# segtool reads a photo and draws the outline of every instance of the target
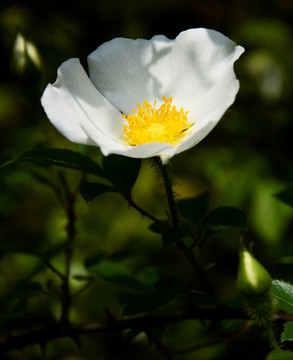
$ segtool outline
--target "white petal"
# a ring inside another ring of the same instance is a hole
[[[101,136],[106,137],[122,138],[123,129],[120,112],[114,107],[98,92],[89,79],[78,59],[69,59],[60,66],[56,82],[53,85],[49,84],[43,94],[41,101],[47,115],[54,126],[66,137],[73,142],[84,144],[93,144],[92,140],[84,129],[83,124],[91,122],[95,127],[100,128]]]
[[[88,56],[88,62],[90,77],[97,89],[116,107],[126,114],[128,114],[135,108],[137,103],[142,104],[145,99],[153,103],[154,99],[161,100],[163,95],[168,96],[167,92],[169,75],[169,59],[173,42],[175,42],[161,35],[154,37],[150,40],[139,39],[135,40],[123,38],[117,38],[105,43],[99,47],[92,53]]]
[[[233,64],[245,50],[223,35],[215,31],[206,29],[191,29],[180,34],[175,40],[172,55],[172,62],[171,67],[172,79],[170,85],[171,89],[170,91],[174,97],[174,103],[178,106],[190,111],[188,117],[190,122],[194,124],[191,130],[191,135],[186,137],[183,141],[177,148],[177,153],[181,152],[195,145],[205,137],[213,128],[218,122],[228,108],[234,101],[239,88],[239,83],[234,73]]]

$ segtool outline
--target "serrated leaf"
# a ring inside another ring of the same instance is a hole
[[[73,169],[86,172],[92,174],[102,177],[105,176],[104,172],[100,165],[99,165],[87,156],[77,152],[65,149],[50,149],[38,148],[27,152],[16,159],[5,163],[1,166],[4,166],[17,161],[32,161],[39,162],[55,166]]]
[[[141,160],[139,159],[131,158],[118,155],[110,155],[103,158],[103,167],[108,178],[116,186],[118,191],[124,192],[130,192],[130,191],[135,183],[139,173],[141,165]]]
[[[287,341],[292,341],[293,339],[293,321],[289,321],[285,323],[284,330],[281,336],[281,340],[282,342]]]
[[[210,200],[210,194],[207,192],[205,192],[200,195],[194,198],[182,199],[178,200],[176,203],[178,207],[180,214],[186,219],[195,224],[198,224],[202,218],[206,213],[207,212]]]
[[[269,354],[266,360],[293,360],[293,352],[292,352],[288,350],[278,350]]]
[[[89,183],[82,184],[79,188],[79,192],[80,194],[86,202],[88,202],[92,200],[102,194],[105,193],[114,191],[114,188],[110,186],[103,184],[88,182]]]
[[[164,305],[172,300],[174,297],[168,293],[160,292],[154,292],[150,293],[136,296],[127,304],[123,312],[123,316],[133,316],[139,314],[148,312],[157,308]]]
[[[247,231],[248,225],[248,221],[247,216],[245,212],[239,208],[230,206],[226,206],[224,207],[220,207],[213,210],[206,216],[204,218],[201,224],[207,226],[225,227],[232,228],[240,228]]]
[[[278,199],[290,206],[293,207],[293,183],[291,184],[290,184],[284,189],[280,192],[274,195],[278,198]]]
[[[282,310],[290,314],[293,314],[293,286],[288,283],[278,280],[274,280],[272,283],[272,289],[274,297],[276,298],[278,303],[278,307]]]

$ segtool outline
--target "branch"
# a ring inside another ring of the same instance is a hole
[[[55,325],[11,337],[1,344],[0,345],[0,354],[10,350],[23,348],[35,344],[43,344],[50,340],[65,337],[70,337],[75,338],[80,335],[84,335],[109,332],[113,332],[136,328],[146,330],[151,329],[163,324],[191,319],[205,320],[204,319],[216,320],[229,319],[248,319],[248,315],[241,309],[233,309],[203,308],[190,311],[179,311],[169,314],[151,316],[147,315],[104,323],[100,322],[95,322],[77,326],[64,324],[60,323]]]

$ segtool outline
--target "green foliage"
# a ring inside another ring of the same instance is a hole
[[[247,230],[248,226],[248,221],[247,216],[244,211],[238,208],[230,206],[220,207],[211,211],[210,213],[206,215],[202,221],[201,225],[204,226],[215,227],[238,228],[245,230]]]
[[[117,189],[117,191],[125,192],[129,193],[135,183],[139,173],[141,165],[141,159],[135,159],[117,155],[110,155],[103,158],[103,166],[106,176],[114,185]]]
[[[208,209],[210,200],[210,194],[207,192],[205,192],[194,198],[185,199],[181,199],[176,202],[180,213],[182,216],[191,222],[197,225],[206,213]]]
[[[82,184],[79,188],[79,192],[85,201],[88,202],[92,200],[100,195],[104,193],[111,192],[115,192],[114,188],[110,186],[104,184],[94,183],[84,183],[86,184]]]
[[[293,352],[288,350],[278,350],[269,354],[266,360],[292,360],[293,358]]]
[[[289,321],[285,323],[284,330],[282,334],[281,339],[283,342],[286,341],[292,341],[293,339],[293,321]]]
[[[51,149],[37,148],[27,152],[16,159],[7,162],[1,165],[3,166],[8,165],[14,162],[23,161],[29,161],[38,162],[50,165],[66,168],[82,171],[99,176],[104,177],[104,173],[101,167],[95,162],[90,158],[80,153],[74,151],[63,149]]]
[[[277,301],[278,307],[282,310],[290,314],[293,314],[293,286],[283,281],[278,280],[274,280],[272,283],[272,287],[273,293],[274,296]]]
[[[283,190],[282,191],[275,195],[278,199],[292,207],[293,207],[293,184],[290,184]]]

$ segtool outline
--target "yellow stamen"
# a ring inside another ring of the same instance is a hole
[[[168,99],[163,96],[164,103],[156,110],[156,100],[153,106],[146,100],[144,101],[143,106],[137,104],[138,110],[132,110],[132,114],[128,115],[129,116],[123,115],[121,116],[128,121],[128,125],[124,125],[123,128],[127,143],[133,146],[153,142],[167,142],[172,145],[177,145],[186,134],[186,131],[193,125],[188,122],[187,114],[189,113],[182,108],[178,111],[175,106],[172,106],[173,97]]]

